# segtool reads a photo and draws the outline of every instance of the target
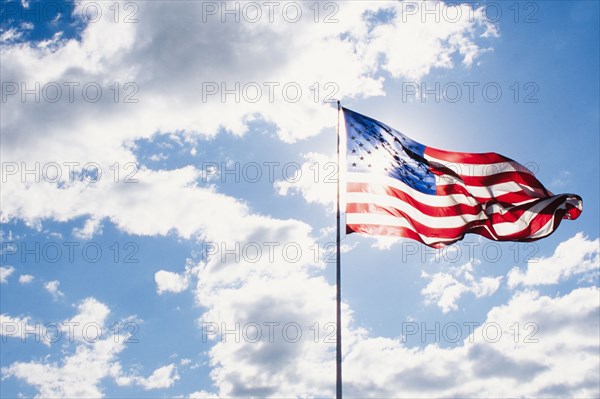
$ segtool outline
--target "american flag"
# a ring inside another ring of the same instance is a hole
[[[552,195],[526,167],[504,156],[494,153],[463,153],[446,151],[424,146],[383,123],[345,108],[341,108],[342,144],[346,151],[347,169],[341,180],[346,184],[345,200],[346,206],[346,233],[358,232],[372,235],[404,237],[414,239],[432,247],[441,247],[462,239],[466,233],[478,234],[497,241],[533,241],[547,236],[555,230],[563,219],[576,219],[582,211],[582,199],[578,195],[568,194]]]

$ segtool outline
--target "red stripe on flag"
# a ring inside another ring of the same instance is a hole
[[[453,205],[442,207],[431,206],[418,201],[408,194],[401,190],[393,187],[379,184],[357,183],[347,183],[347,192],[369,193],[379,195],[387,195],[398,199],[412,206],[428,216],[453,216],[462,214],[477,215],[482,209],[481,205],[473,206],[458,203]]]
[[[453,152],[437,149],[430,147],[426,147],[424,154],[440,160],[453,163],[478,164],[489,164],[505,162],[514,162],[513,160],[496,153],[471,153]]]
[[[490,201],[501,203],[519,203],[532,200],[534,199],[543,198],[542,196],[533,196],[529,193],[522,191],[495,194],[488,197],[475,196],[463,186],[458,184],[450,184],[446,185],[438,185],[436,188],[437,195],[445,195],[462,194],[472,198],[481,203],[486,203]]]
[[[513,182],[546,191],[545,187],[534,176],[527,172],[513,171],[502,172],[485,176],[471,176],[459,174],[449,168],[441,167],[436,167],[430,164],[430,170],[438,176],[449,175],[464,182],[466,185],[475,186],[488,186],[508,182]]]

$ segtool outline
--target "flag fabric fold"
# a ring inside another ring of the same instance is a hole
[[[445,151],[422,145],[383,123],[345,108],[341,108],[346,166],[342,180],[345,185],[346,233],[356,232],[372,235],[404,237],[414,239],[432,247],[441,247],[462,239],[467,233],[478,234],[497,241],[533,241],[550,235],[559,225],[562,219],[576,219],[582,212],[582,198],[574,194],[555,195],[548,191],[529,169],[511,159],[495,153],[465,153]]]

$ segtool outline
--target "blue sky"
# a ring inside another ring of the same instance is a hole
[[[450,7],[443,3],[357,2],[283,2],[274,9],[262,3],[229,2],[228,15],[220,2],[83,2],[75,7],[63,2],[2,2],[1,81],[2,184],[1,197],[0,363],[1,397],[332,397],[335,385],[335,345],[330,338],[335,317],[335,268],[330,247],[335,237],[335,107],[322,101],[334,97],[348,108],[380,120],[426,146],[466,152],[498,152],[529,166],[552,193],[578,193],[585,207],[577,221],[564,221],[553,235],[535,243],[497,243],[473,235],[439,252],[410,241],[349,235],[342,241],[344,392],[347,397],[515,397],[597,397],[600,393],[598,281],[599,277],[599,7],[597,2],[473,2]]]

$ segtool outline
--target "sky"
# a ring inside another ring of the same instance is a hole
[[[599,3],[592,1],[455,2],[342,1],[338,2],[78,1],[3,1],[0,10],[1,145],[0,236],[0,397],[215,398],[246,397],[333,397],[335,390],[335,279],[336,99],[345,107],[384,122],[422,144],[456,152],[498,152],[527,166],[552,193],[575,193],[583,198],[583,213],[576,221],[565,221],[550,237],[531,243],[495,242],[474,235],[438,251],[409,240],[351,234],[342,240],[342,304],[343,388],[345,397],[598,397],[600,393],[599,86]]]

